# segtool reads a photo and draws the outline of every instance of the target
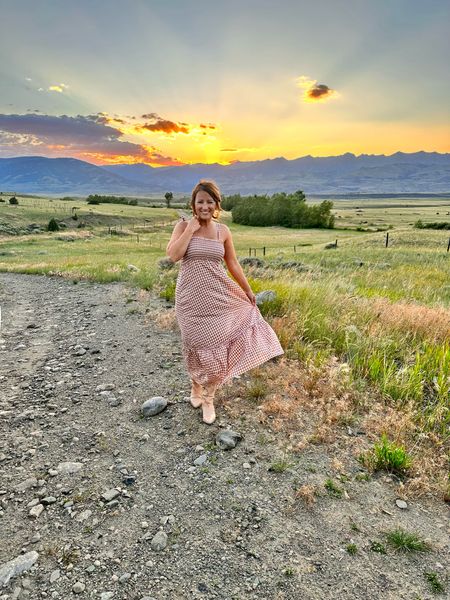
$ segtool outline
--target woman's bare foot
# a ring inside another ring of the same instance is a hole
[[[190,400],[191,405],[195,408],[199,408],[202,404],[203,400],[202,396],[203,388],[201,385],[194,381],[192,381],[192,385],[191,389]]]

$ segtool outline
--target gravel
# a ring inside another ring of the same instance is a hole
[[[159,329],[151,316],[168,308],[165,301],[119,284],[74,283],[61,278],[0,273],[1,330],[0,345],[0,539],[8,542],[0,544],[0,600],[53,598],[63,600],[75,597],[103,600],[265,599],[348,600],[431,598],[424,572],[435,572],[444,582],[449,564],[448,508],[432,498],[408,498],[406,511],[391,477],[356,478],[362,471],[354,458],[348,479],[337,482],[346,492],[340,499],[329,496],[324,487],[326,479],[336,477],[327,445],[311,445],[296,455],[285,472],[269,472],[268,468],[286,452],[287,435],[271,431],[257,420],[257,412],[236,420],[220,405],[216,424],[208,427],[185,398],[189,396],[189,380],[182,362],[178,333]],[[404,555],[387,548],[387,555],[370,550],[374,542],[386,543],[385,532],[398,527],[414,532],[431,544],[432,552]],[[311,508],[294,496],[301,485],[314,485],[322,491]],[[164,410],[144,418],[141,405],[153,398],[165,399]],[[345,548],[354,543],[359,551],[352,555]]]

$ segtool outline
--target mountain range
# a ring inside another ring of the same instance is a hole
[[[244,162],[237,161],[229,165],[211,164],[198,164],[155,168],[145,164],[122,164],[99,166],[73,158],[49,158],[37,156],[0,159],[0,191],[20,193],[59,195],[63,194],[84,195],[95,193],[144,196],[151,193],[163,193],[168,191],[188,194],[201,178],[212,179],[216,181],[224,194],[240,193],[244,195],[260,193],[291,192],[300,189],[307,194],[353,194],[450,193],[450,153],[422,152],[408,153],[398,152],[391,155],[356,155],[348,153],[339,156],[321,157],[306,156],[291,160],[282,157],[258,161]]]

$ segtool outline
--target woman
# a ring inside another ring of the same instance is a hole
[[[214,182],[202,180],[193,189],[191,203],[193,218],[176,223],[166,253],[173,262],[183,259],[177,282],[175,298],[175,309],[182,336],[184,360],[192,381],[190,401],[195,408],[202,406],[203,422],[211,424],[215,421],[214,397],[217,387],[231,378],[251,369],[276,356],[283,354],[283,350],[275,333],[262,317],[256,305],[255,297],[237,259],[229,227],[215,222],[220,212],[220,191]],[[223,265],[223,259],[234,281],[228,276]]]

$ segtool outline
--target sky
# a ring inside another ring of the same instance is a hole
[[[143,163],[155,166],[261,160],[279,157],[332,156],[350,152],[357,155],[423,151],[450,152],[450,80],[449,76],[450,36],[450,1],[441,0],[189,0],[0,0],[0,158],[22,156],[73,157],[96,164]]]

